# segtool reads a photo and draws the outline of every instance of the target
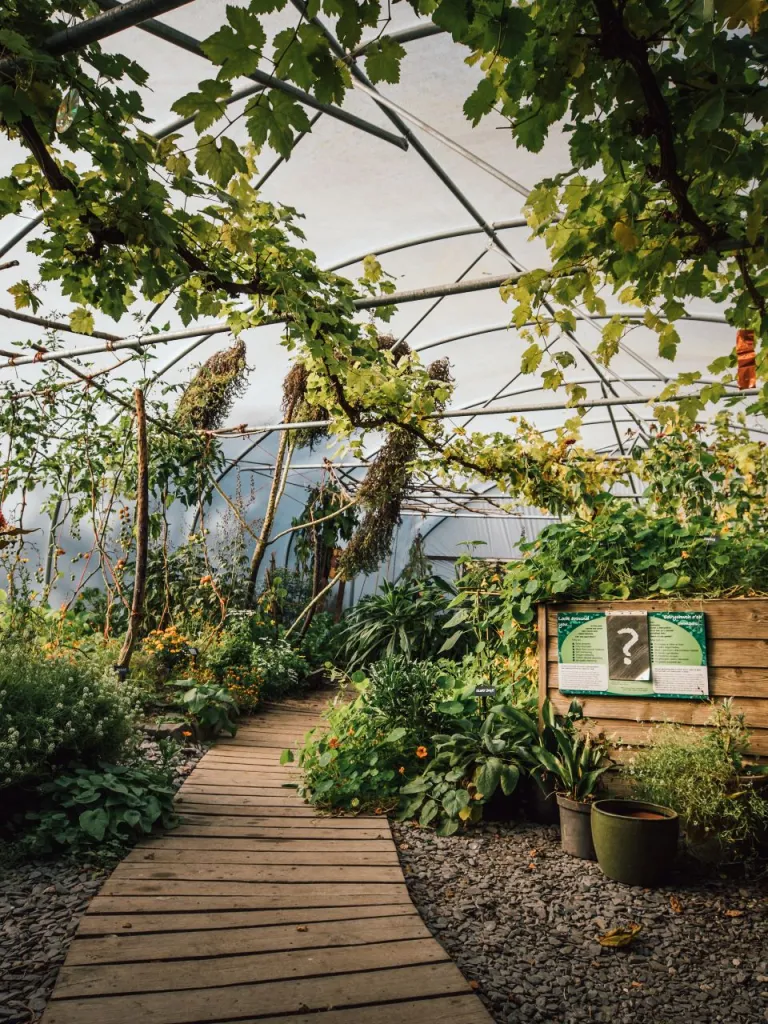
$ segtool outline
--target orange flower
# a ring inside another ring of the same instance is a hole
[[[398,769],[398,771],[401,775],[405,774],[405,768],[404,766],[400,766]]]
[[[339,741],[338,737],[334,736],[329,740],[329,745],[332,749],[336,749],[339,745]]]
[[[349,728],[348,733],[349,736],[353,736],[354,734],[354,730],[353,728]]]
[[[681,558],[683,559],[687,559],[690,557],[688,552],[684,550],[684,551],[681,552]]]
[[[190,737],[192,734],[192,732],[188,730],[183,730],[182,732],[182,736],[186,737]]]
[[[425,759],[428,755],[428,749],[422,745],[416,748],[416,756],[420,759]]]

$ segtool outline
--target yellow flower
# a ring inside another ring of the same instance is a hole
[[[416,749],[416,756],[420,759],[425,759],[428,755],[428,750],[425,746],[421,745]]]

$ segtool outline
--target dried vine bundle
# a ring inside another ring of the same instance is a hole
[[[231,348],[215,353],[201,366],[186,388],[177,406],[174,418],[182,426],[193,429],[212,430],[221,426],[235,399],[244,392],[248,369],[246,363],[246,349],[244,341],[238,340]]]
[[[413,464],[421,442],[418,436],[403,427],[396,427],[389,435],[372,463],[358,493],[358,504],[364,513],[358,527],[339,559],[339,572],[348,580],[359,573],[374,573],[390,552],[395,528],[401,521],[401,507],[413,480]],[[451,378],[448,359],[434,361],[428,368],[429,379],[437,383],[450,383]]]
[[[308,372],[306,366],[299,361],[292,366],[283,383],[283,412],[286,419],[290,410],[292,420],[298,422],[310,422],[328,419],[328,410],[321,406],[313,404],[306,399]],[[295,448],[308,448],[312,451],[320,441],[328,436],[328,427],[302,428],[293,432]]]

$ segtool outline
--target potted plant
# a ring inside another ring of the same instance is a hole
[[[551,704],[547,699],[542,708],[541,742],[532,748],[531,757],[534,762],[531,773],[543,787],[548,777],[553,779],[560,818],[561,846],[565,853],[583,859],[596,859],[592,838],[590,818],[591,804],[602,775],[610,766],[605,739],[592,735],[583,728],[583,718],[579,702],[573,702],[566,716],[558,718]],[[582,719],[582,726],[576,725]]]
[[[591,805],[591,822],[592,836],[599,866],[606,876],[627,885],[649,887],[657,885],[664,879],[676,856],[679,834],[679,817],[673,809],[657,804],[627,799],[600,799]]]

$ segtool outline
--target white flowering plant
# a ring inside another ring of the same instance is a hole
[[[0,790],[19,783],[35,782],[46,778],[71,761],[94,764],[101,759],[116,760],[129,749],[136,734],[135,725],[138,708],[135,691],[119,683],[111,673],[81,658],[48,657],[33,645],[7,645],[0,660]]]

